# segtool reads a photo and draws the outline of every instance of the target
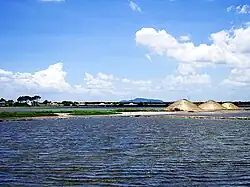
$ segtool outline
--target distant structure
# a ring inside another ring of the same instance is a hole
[[[181,99],[183,100],[179,100],[170,105],[165,109],[168,111],[180,111],[193,112],[202,111],[197,105],[185,99]]]
[[[225,103],[223,103],[222,106],[227,109],[230,110],[239,110],[240,108],[234,104],[229,102]]]
[[[227,109],[220,104],[215,101],[211,100],[210,100],[204,103],[199,105],[199,109],[200,108],[205,111],[215,111],[219,110],[223,110]]]

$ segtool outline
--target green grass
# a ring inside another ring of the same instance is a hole
[[[7,119],[18,118],[33,117],[58,116],[57,113],[67,113],[67,114],[76,116],[79,115],[79,116],[82,115],[104,115],[119,114],[119,112],[112,110],[75,110],[71,111],[38,111],[34,112],[30,111],[20,112],[0,112],[0,119]]]
[[[42,111],[40,112],[0,112],[0,118],[4,119],[13,118],[18,118],[33,117],[51,116],[56,116],[58,115],[53,112],[49,111]]]
[[[73,116],[77,116],[100,115],[108,115],[119,114],[123,112],[138,112],[142,111],[149,112],[153,111],[157,112],[162,110],[146,109],[114,109],[112,110],[71,110],[67,111],[69,110],[47,111],[33,111],[15,112],[0,112],[0,119],[14,119],[18,118],[37,117],[56,116],[58,116],[57,113],[66,113]]]

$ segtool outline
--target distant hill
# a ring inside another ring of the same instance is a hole
[[[123,100],[119,102],[124,103],[131,103],[129,102],[136,103],[142,103],[140,102],[145,103],[163,103],[163,101],[162,100],[154,99],[140,98],[136,98],[132,100]]]

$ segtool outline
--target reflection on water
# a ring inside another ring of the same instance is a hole
[[[0,122],[0,150],[1,158],[0,185],[27,185],[72,186],[76,185],[87,186],[162,186],[174,185],[187,186],[200,185],[204,186],[217,185],[250,185],[250,121],[224,120],[206,120],[149,118],[145,117],[137,118],[110,118],[89,118],[53,119],[30,121]]]

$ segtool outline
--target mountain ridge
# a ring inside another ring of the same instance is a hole
[[[136,99],[128,100],[123,100],[119,101],[122,103],[126,103],[130,102],[135,103],[142,103],[140,102],[145,103],[163,103],[163,101],[158,99],[144,98],[134,98]]]

